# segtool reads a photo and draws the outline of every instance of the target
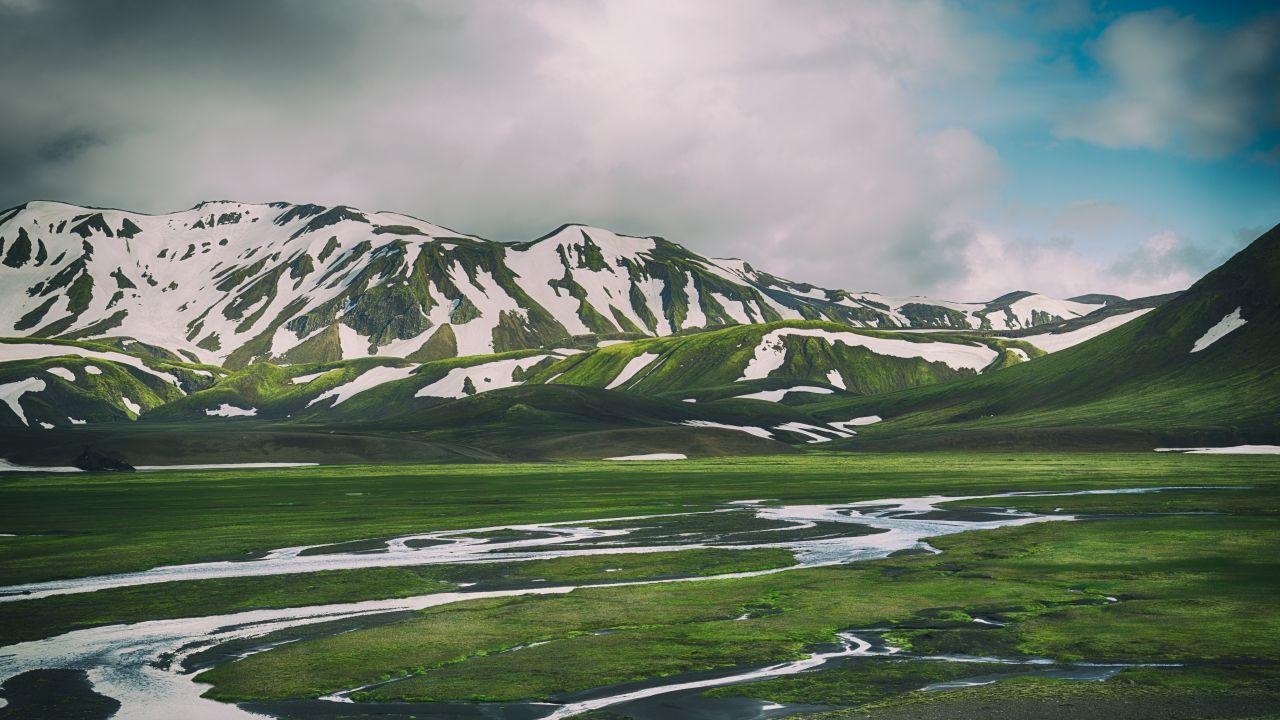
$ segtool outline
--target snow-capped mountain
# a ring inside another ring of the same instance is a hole
[[[736,259],[709,259],[659,237],[629,237],[594,227],[567,225],[528,243],[501,243],[463,234],[402,214],[284,203],[254,204],[218,201],[163,216],[35,201],[0,213],[0,334],[70,339],[127,338],[177,351],[194,360],[237,368],[259,359],[281,363],[328,361],[377,355],[421,361],[562,344],[574,336],[665,336],[693,329],[791,319],[824,319],[861,327],[894,328],[1020,329],[1085,315],[1110,302],[1109,295],[1060,300],[1019,291],[980,305],[830,290],[778,278]]]

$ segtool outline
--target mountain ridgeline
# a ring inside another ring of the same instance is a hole
[[[633,338],[666,336],[716,327],[790,320],[823,320],[867,328],[1023,329],[1082,316],[1120,299],[1111,295],[1058,300],[1021,291],[984,303],[958,303],[824,289],[778,278],[739,260],[707,258],[659,237],[631,237],[596,228],[569,224],[530,242],[502,243],[460,233],[402,214],[313,205],[206,202],[184,212],[152,215],[34,201],[0,213],[0,335],[66,339],[126,338],[178,352],[187,360],[236,369],[258,361],[285,363],[320,362],[376,356],[424,361],[563,345],[577,338]]]
[[[1063,301],[1019,291],[975,305],[823,289],[778,278],[738,260],[707,259],[663,238],[638,238],[573,224],[530,242],[502,243],[465,235],[403,215],[315,205],[211,203],[163,217],[35,202],[0,214],[0,427],[0,467],[68,465],[92,449],[138,464],[265,461],[363,462],[389,459],[456,462],[590,458],[653,453],[699,456],[792,452],[811,443],[834,449],[1065,447],[1148,449],[1157,446],[1276,441],[1280,436],[1279,326],[1280,230],[1272,230],[1184,293],[1133,300],[1095,293]]]

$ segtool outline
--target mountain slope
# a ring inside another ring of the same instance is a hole
[[[829,420],[855,415],[880,415],[886,422],[867,427],[857,440],[843,442],[852,447],[920,447],[1009,443],[1042,445],[1066,437],[1087,445],[1118,445],[1150,448],[1152,444],[1187,445],[1277,441],[1280,437],[1280,324],[1280,229],[1278,225],[1173,300],[1103,335],[1028,363],[992,374],[869,398],[843,398],[808,408]]]
[[[874,394],[971,375],[1000,366],[1005,345],[1021,346],[1034,353],[1035,349],[1024,343],[961,333],[909,333],[856,329],[832,323],[790,321],[715,330],[691,335],[642,340],[599,348],[553,363],[532,377],[530,381],[622,389],[631,392],[700,398],[706,389],[725,388],[719,395],[750,392],[763,386],[778,387],[800,383],[815,383],[859,394]]]
[[[113,345],[94,342],[0,338],[0,428],[30,427],[47,429],[95,423],[133,420],[149,409],[156,408],[213,385],[223,373],[222,369],[168,359],[167,355],[142,346],[126,350]]]
[[[860,327],[893,328],[1018,329],[1085,315],[1112,300],[1065,301],[1019,291],[987,303],[965,304],[824,289],[780,279],[739,260],[711,260],[661,238],[627,237],[596,228],[568,224],[530,243],[500,243],[457,232],[401,214],[312,205],[207,202],[185,211],[156,216],[36,201],[0,213],[0,334],[70,339],[127,338],[181,353],[187,359],[238,369],[256,361],[311,364],[376,355],[422,361],[568,344],[575,337],[657,337],[709,327],[791,320],[827,320]]]

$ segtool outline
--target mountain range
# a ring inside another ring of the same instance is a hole
[[[696,455],[786,452],[810,445],[851,449],[1061,443],[1138,447],[1165,440],[1266,439],[1277,432],[1271,310],[1276,307],[1277,233],[1273,230],[1185,293],[1132,300],[1102,293],[1061,300],[1019,291],[978,304],[827,289],[779,278],[740,260],[706,258],[661,237],[631,237],[584,225],[565,225],[536,240],[508,244],[459,233],[403,214],[311,205],[205,202],[187,211],[157,216],[36,201],[0,215],[0,413],[0,457],[11,463],[65,463],[86,447],[109,447],[135,463],[261,459],[348,461],[386,457],[459,461],[613,456],[635,451]]]
[[[1081,316],[1122,299],[1101,294],[1063,301],[1020,291],[983,303],[958,303],[824,289],[775,277],[740,260],[707,258],[659,237],[632,237],[582,225],[565,225],[534,241],[514,243],[489,241],[396,213],[371,213],[343,206],[206,202],[186,211],[156,216],[35,201],[0,213],[0,283],[7,301],[0,310],[0,332],[6,335],[79,339],[119,336],[169,349],[192,361],[239,369],[255,361],[316,362],[376,356],[429,360],[551,346],[577,337],[626,338],[669,335],[731,325],[790,320],[826,320],[858,327],[889,328],[1020,329]]]

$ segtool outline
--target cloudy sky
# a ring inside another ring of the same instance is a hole
[[[1064,296],[1099,290],[1133,296],[1180,289],[1280,219],[1280,15],[1269,3],[1013,2],[754,0],[485,0],[481,2],[277,0],[0,0],[0,207],[40,198],[155,212],[186,208],[203,199],[283,200],[398,210],[494,240],[531,239],[568,220],[669,238],[705,254],[740,257],[780,275],[833,287],[976,300],[1023,288]]]

